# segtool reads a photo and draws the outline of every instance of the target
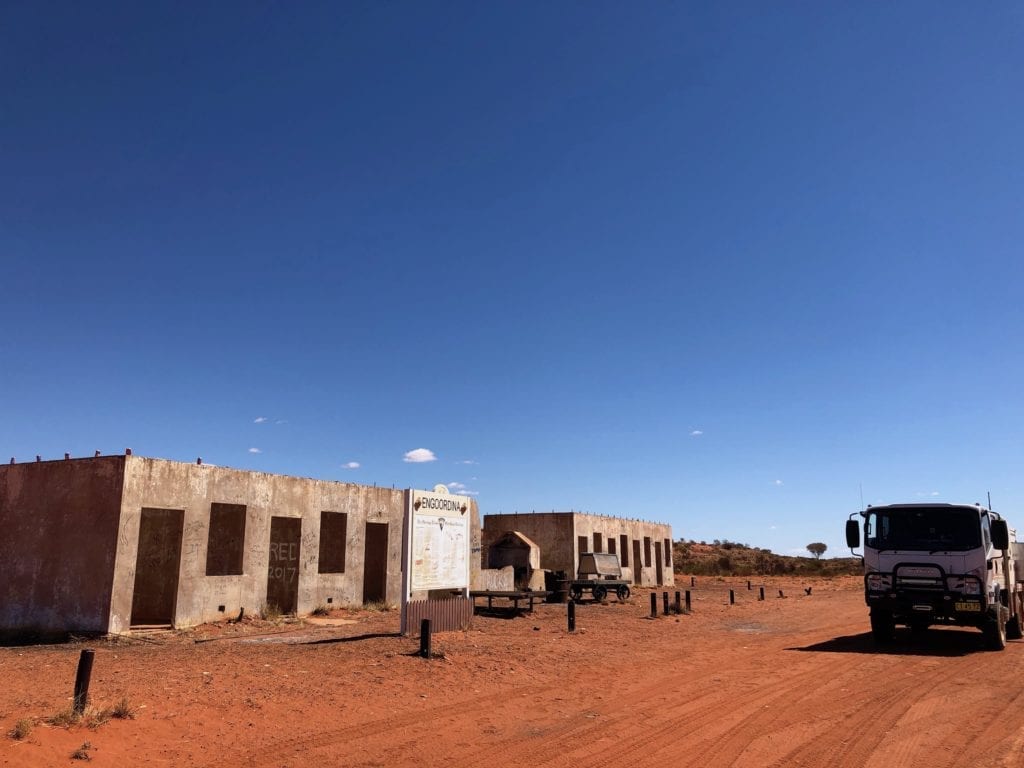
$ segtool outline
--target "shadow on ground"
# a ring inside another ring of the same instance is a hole
[[[909,630],[897,632],[895,641],[885,644],[879,644],[874,641],[870,632],[854,635],[838,637],[808,646],[786,648],[790,651],[857,654],[950,657],[959,657],[988,651],[981,633],[970,629],[965,630],[939,629],[913,635]]]

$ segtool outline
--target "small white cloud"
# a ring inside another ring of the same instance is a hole
[[[937,497],[941,495],[939,491],[934,491],[930,492],[917,492],[916,496],[920,498],[933,497]]]
[[[769,530],[777,530],[777,526],[773,525],[769,527]]]
[[[289,420],[284,419],[280,419],[275,421],[275,424],[281,425],[282,424],[287,424]]]
[[[361,464],[355,461],[351,461],[341,465],[342,468],[352,470],[360,468]]]
[[[268,421],[268,417],[261,416],[254,419],[254,423],[259,424],[264,423]]]
[[[456,464],[467,465],[476,465],[478,462],[474,460],[464,460],[456,462]]]
[[[702,430],[697,429],[693,429],[692,431],[691,429],[690,435],[696,437],[700,436],[704,434]]]
[[[261,449],[254,447],[252,447],[247,450],[251,454],[258,454],[262,453]]]
[[[448,488],[452,490],[462,490],[466,488],[465,484],[457,482],[451,482],[447,484]]]
[[[773,485],[777,486],[783,486],[784,482],[780,479],[777,479],[773,481]]]
[[[480,493],[476,491],[466,490],[462,490],[461,492],[460,490],[460,495],[476,496]]]
[[[437,458],[431,450],[424,448],[419,448],[407,452],[404,455],[403,461],[407,463],[422,463],[435,461]]]

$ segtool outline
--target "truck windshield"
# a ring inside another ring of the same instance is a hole
[[[869,512],[866,528],[866,545],[875,549],[921,550],[932,551],[967,551],[981,546],[981,527],[978,512],[972,508],[940,507],[917,507],[910,509],[878,509]]]

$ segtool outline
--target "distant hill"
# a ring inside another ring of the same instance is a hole
[[[673,563],[676,574],[737,576],[808,575],[858,575],[863,572],[860,559],[852,557],[834,558],[817,560],[811,557],[777,555],[768,550],[726,540],[715,540],[711,543],[681,540],[673,543]]]

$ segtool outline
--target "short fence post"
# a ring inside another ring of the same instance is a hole
[[[690,590],[685,590],[685,611],[687,614],[691,613],[691,594]]]
[[[681,594],[678,590],[675,593],[675,613],[679,615],[682,611],[681,600]]]
[[[656,618],[658,614],[657,607],[657,596],[656,592],[651,592],[651,618]]]
[[[690,582],[691,582],[690,586],[695,588],[696,582],[695,576],[691,576]]]
[[[780,598],[784,598],[784,593],[782,589],[778,590],[778,597]]]
[[[757,598],[761,601],[765,601],[765,589],[762,585],[760,588],[759,586],[759,598]]]
[[[83,649],[80,655],[74,688],[73,711],[78,715],[82,715],[87,705],[91,675],[94,657],[94,651],[90,649]]]
[[[568,630],[570,633],[574,632],[576,628],[575,602],[571,598],[567,605],[567,614]]]
[[[421,620],[420,641],[420,649],[419,656],[429,659],[432,655],[431,644],[431,619],[425,618]]]
[[[733,589],[729,589],[729,604],[731,605],[735,604],[735,593]]]
[[[669,615],[669,594],[667,591],[663,593],[663,615]]]
[[[752,589],[752,585],[751,580],[747,580],[747,587],[748,591],[751,591]]]

